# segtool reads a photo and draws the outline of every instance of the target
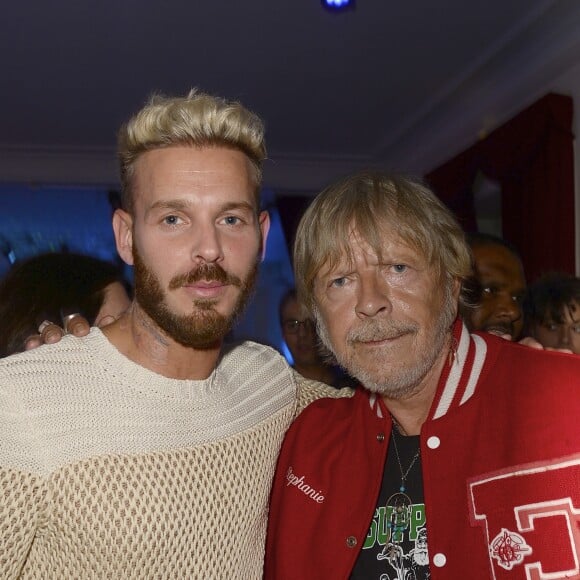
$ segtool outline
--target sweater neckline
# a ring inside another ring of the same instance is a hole
[[[229,380],[222,368],[223,354],[219,357],[217,366],[207,379],[180,379],[170,378],[142,366],[121,353],[109,340],[99,328],[93,327],[85,338],[86,347],[97,364],[104,368],[109,376],[118,378],[143,394],[156,397],[169,398],[212,398],[216,393],[220,393],[222,402]]]

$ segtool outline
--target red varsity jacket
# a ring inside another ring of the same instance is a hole
[[[580,578],[580,356],[538,351],[485,334],[470,334],[459,320],[453,329],[458,345],[457,358],[443,370],[433,404],[420,436],[430,571],[433,580],[478,579],[538,579]],[[352,398],[321,399],[305,409],[287,433],[277,467],[271,499],[265,569],[266,579],[348,579],[369,529],[379,493],[391,429],[391,419],[381,399],[361,389]]]

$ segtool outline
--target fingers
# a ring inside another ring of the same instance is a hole
[[[542,350],[560,352],[569,354],[573,354],[573,351],[569,349],[550,347],[544,347],[540,342],[533,338],[528,336],[520,340],[518,343],[535,349]]]
[[[88,334],[90,330],[90,326],[88,322],[81,314],[77,313],[73,313],[67,315],[63,317],[63,326],[66,333],[71,334],[78,337],[84,336]]]
[[[25,341],[24,344],[24,351],[31,350],[40,346],[43,344],[40,334],[30,335]]]
[[[40,334],[41,339],[43,344],[53,344],[60,341],[62,337],[65,333],[63,329],[59,326],[51,321],[45,320],[40,325],[38,329]]]
[[[563,348],[549,347],[545,347],[545,350],[550,351],[564,353],[571,354],[575,354],[573,353],[575,352],[570,349]]]
[[[24,343],[24,350],[30,350],[38,347],[44,344],[54,344],[60,341],[65,334],[71,334],[75,336],[80,337],[87,335],[90,331],[90,326],[87,320],[79,313],[72,313],[62,317],[63,326],[61,327],[57,324],[48,320],[44,320],[38,327],[38,334],[32,335],[27,338]]]
[[[543,350],[544,348],[542,344],[535,339],[529,336],[522,338],[518,343],[538,350]]]
[[[111,324],[117,320],[113,315],[108,314],[99,318],[95,321],[95,326],[102,328],[110,324]]]

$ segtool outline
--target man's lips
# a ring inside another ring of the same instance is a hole
[[[486,325],[482,330],[486,331],[486,332],[500,336],[507,335],[514,336],[514,326],[510,324],[500,324],[496,323],[494,324]]]
[[[410,333],[406,332],[403,332],[392,335],[376,336],[365,338],[359,338],[353,341],[354,343],[361,344],[365,346],[376,346],[388,344],[393,343],[399,339],[405,337]]]
[[[188,284],[184,284],[182,287],[189,292],[205,297],[213,297],[217,295],[223,291],[229,284],[217,281],[198,281]]]
[[[199,281],[187,284],[184,284],[184,287],[188,287],[195,288],[205,289],[221,287],[225,285],[223,282],[217,281]]]

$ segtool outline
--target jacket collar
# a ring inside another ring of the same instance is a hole
[[[488,352],[488,345],[482,336],[475,334],[470,334],[462,320],[457,319],[453,328],[453,349],[451,355],[446,363],[441,376],[437,394],[431,412],[431,419],[437,419],[443,417],[451,410],[464,404],[475,394]]]
[[[430,419],[434,420],[443,417],[452,410],[465,404],[476,392],[484,365],[488,355],[488,345],[485,339],[477,334],[470,334],[462,320],[458,318],[453,325],[452,334],[452,352],[442,371],[434,401],[431,407]],[[364,404],[369,406],[371,412],[378,420],[389,416],[389,412],[380,396],[361,388],[355,392],[355,397],[364,400]]]

